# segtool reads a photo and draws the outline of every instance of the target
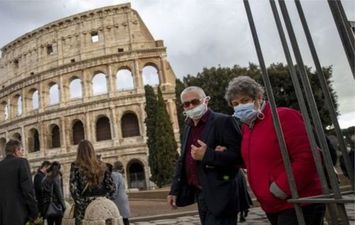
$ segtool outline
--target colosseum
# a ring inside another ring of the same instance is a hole
[[[104,161],[112,163],[116,161],[122,162],[126,169],[127,186],[130,188],[145,189],[153,186],[149,181],[150,173],[147,154],[145,118],[145,99],[144,84],[161,87],[177,141],[179,132],[175,104],[175,75],[167,59],[166,48],[162,40],[155,40],[136,11],[132,9],[130,4],[121,4],[97,9],[77,14],[48,24],[25,34],[1,48],[0,71],[0,158],[4,157],[4,145],[8,139],[20,139],[25,147],[25,155],[29,160],[34,173],[43,160],[59,160],[63,166],[65,191],[68,195],[69,171],[71,162],[75,160],[77,145],[84,138],[90,140]]]

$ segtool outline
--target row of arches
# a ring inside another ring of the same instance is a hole
[[[128,187],[130,188],[145,189],[147,188],[146,183],[145,168],[144,163],[137,159],[133,159],[129,161],[125,167],[126,174]],[[4,148],[6,143],[6,139],[4,138],[0,138],[0,150],[5,149]],[[18,133],[13,135],[17,137],[15,138],[21,139],[21,136],[17,136],[20,135]],[[4,152],[0,151],[0,157],[4,157]],[[59,146],[60,142],[52,143]],[[57,128],[52,127],[55,129],[59,129],[58,125]],[[55,133],[51,135],[58,135]],[[37,144],[39,148],[39,141]]]
[[[42,92],[42,95],[46,95],[46,98],[41,98],[41,95],[38,89],[34,88],[29,90],[24,98],[20,94],[16,94],[9,100],[3,100],[0,104],[0,121],[4,121],[10,118],[14,118],[22,115],[24,111],[30,111],[39,109],[41,100],[46,101],[43,105],[49,106],[56,105],[61,102],[61,91],[58,82],[50,82],[45,90],[48,90]],[[108,92],[109,80],[108,75],[100,71],[96,71],[92,77],[91,81],[91,90],[87,90],[84,86],[83,78],[76,76],[71,77],[68,83],[67,92],[69,101],[83,98],[85,91],[90,92],[85,94],[88,96],[97,96],[109,93]],[[137,85],[135,84],[133,75],[131,69],[127,67],[123,67],[118,70],[115,81],[115,91],[126,91],[135,89]],[[159,85],[159,76],[157,68],[155,65],[148,65],[143,68],[142,73],[143,81],[143,85],[147,85],[155,86]],[[25,99],[25,102],[22,100]]]
[[[120,123],[122,138],[132,137],[137,136],[141,136],[141,133],[139,127],[138,119],[135,113],[131,112],[126,112],[121,118]],[[112,128],[110,119],[107,116],[103,115],[98,117],[95,123],[95,141],[98,142],[112,139]],[[58,148],[62,147],[61,128],[58,124],[49,124],[48,130],[43,131],[46,135],[46,142],[44,147],[49,149]],[[77,145],[82,139],[87,139],[87,135],[85,131],[85,127],[83,121],[76,119],[72,121],[69,134],[70,138],[69,139],[71,145]],[[41,149],[40,131],[36,128],[30,128],[27,133],[27,146],[25,146],[29,153],[40,151]],[[4,156],[4,152],[3,152],[6,140],[4,137],[0,141],[0,151]],[[10,138],[19,140],[19,141],[23,142],[22,136],[18,133],[14,133]]]

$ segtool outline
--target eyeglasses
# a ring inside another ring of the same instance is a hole
[[[200,99],[193,99],[190,101],[183,102],[182,105],[185,109],[186,108],[190,106],[191,103],[192,106],[196,106],[200,104],[202,99],[202,98]]]

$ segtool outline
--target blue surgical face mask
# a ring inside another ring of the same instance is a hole
[[[234,116],[240,119],[241,121],[241,122],[249,124],[254,121],[257,117],[259,112],[255,108],[255,107],[254,103],[247,103],[245,104],[239,104],[238,106],[234,107]]]

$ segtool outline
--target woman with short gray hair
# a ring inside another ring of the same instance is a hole
[[[225,96],[227,101],[234,109],[234,116],[238,118],[242,123],[242,138],[241,151],[245,166],[248,171],[248,178],[250,186],[256,196],[272,225],[298,225],[295,211],[292,204],[288,203],[286,200],[292,197],[290,188],[288,184],[288,177],[285,170],[275,130],[273,123],[270,104],[263,100],[264,89],[253,79],[247,76],[240,76],[231,80],[227,88]],[[289,156],[291,160],[291,165],[300,197],[305,197],[318,195],[322,194],[320,182],[313,159],[304,123],[301,114],[297,111],[289,108],[279,107],[277,110],[280,120]],[[325,209],[325,204],[308,204],[302,206],[304,217],[307,225],[322,225]]]

